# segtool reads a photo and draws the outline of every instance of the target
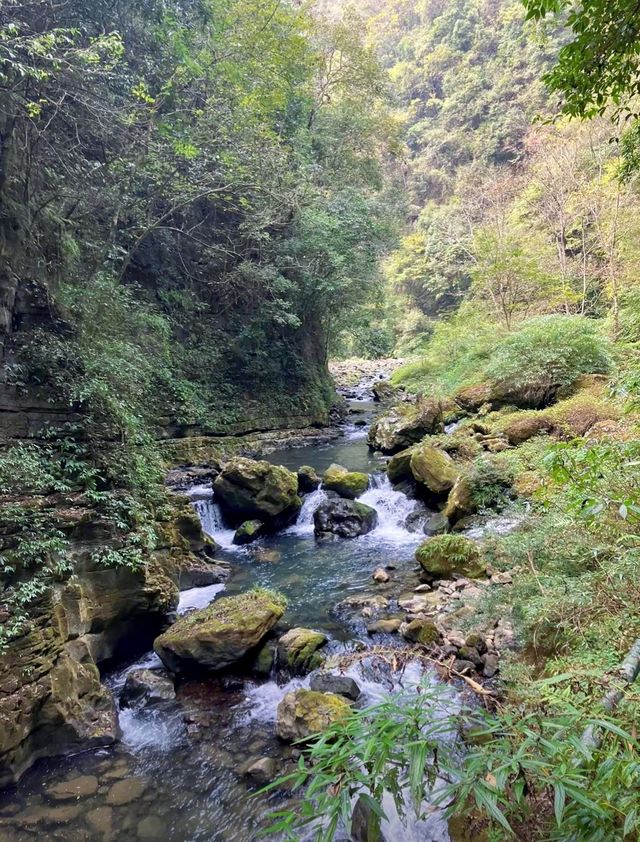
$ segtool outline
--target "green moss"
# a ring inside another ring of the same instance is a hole
[[[354,500],[367,490],[369,483],[369,475],[359,472],[350,472],[341,466],[333,463],[326,471],[323,478],[323,488],[337,493],[342,497]]]
[[[421,544],[416,553],[416,558],[425,572],[434,578],[451,578],[455,573],[472,578],[478,578],[486,573],[486,565],[477,546],[472,540],[460,535],[441,535],[429,539]]]

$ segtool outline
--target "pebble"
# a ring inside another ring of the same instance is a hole
[[[374,571],[373,576],[373,580],[378,583],[386,583],[390,581],[390,576],[381,566]]]
[[[145,840],[161,840],[166,834],[166,825],[158,816],[150,815],[141,820],[138,824],[136,829],[138,838]]]
[[[86,813],[85,817],[87,822],[95,832],[105,839],[110,839],[112,835],[113,815],[113,809],[108,806],[100,806]]]

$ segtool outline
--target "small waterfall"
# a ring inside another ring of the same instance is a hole
[[[321,488],[306,496],[299,514],[296,523],[287,530],[288,533],[300,535],[312,535],[314,530],[314,515],[316,510],[328,499],[326,494]]]
[[[180,615],[195,609],[205,608],[212,602],[219,593],[225,589],[225,584],[220,583],[202,587],[196,587],[181,592],[177,612]]]
[[[416,508],[416,501],[410,499],[404,494],[394,489],[386,474],[375,474],[371,477],[369,489],[359,497],[358,501],[376,509],[378,516],[378,525],[371,535],[389,540],[394,543],[416,543],[416,535],[408,531],[404,525],[407,517]]]
[[[234,530],[225,526],[220,506],[214,502],[213,490],[210,485],[193,486],[187,493],[195,510],[199,517],[204,532],[216,541],[218,545],[224,549],[239,549],[233,544]]]

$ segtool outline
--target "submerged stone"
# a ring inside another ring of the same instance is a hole
[[[136,669],[128,673],[120,697],[120,706],[126,708],[139,708],[175,699],[175,690],[173,681],[170,675],[164,670]]]

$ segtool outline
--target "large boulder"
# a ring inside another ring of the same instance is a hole
[[[278,737],[283,740],[292,742],[305,739],[326,729],[335,723],[345,719],[350,713],[350,706],[345,699],[337,695],[302,689],[285,694],[277,709],[276,732]]]
[[[414,449],[410,461],[410,467],[414,478],[421,488],[429,494],[438,497],[443,496],[453,487],[459,473],[451,457],[446,452],[426,444]]]
[[[450,492],[443,513],[451,524],[455,524],[463,518],[475,513],[477,509],[472,487],[467,477],[462,475],[457,480]]]
[[[387,465],[387,475],[390,482],[395,485],[408,479],[413,479],[413,475],[411,469],[411,458],[413,454],[413,448],[408,448],[392,456]]]
[[[394,407],[372,425],[369,433],[368,440],[370,446],[385,453],[394,454],[420,441],[424,436],[442,432],[443,428],[443,416],[441,403],[435,399],[427,398],[421,398],[417,404],[403,403]]]
[[[248,520],[260,520],[275,526],[285,525],[293,520],[301,507],[301,501],[298,495],[298,476],[284,467],[242,457],[236,457],[228,462],[213,484],[215,495],[230,522],[237,526]]]
[[[470,578],[477,578],[483,576],[486,572],[486,564],[477,546],[472,540],[460,535],[441,535],[428,539],[422,543],[416,552],[416,558],[429,579],[448,579],[453,578],[454,574]]]
[[[504,424],[503,431],[510,445],[516,446],[521,444],[536,436],[550,432],[553,426],[552,421],[541,412],[527,412],[523,413],[517,413]]]
[[[487,383],[482,383],[465,387],[459,390],[454,396],[455,402],[464,410],[470,412],[477,412],[484,406],[491,403],[493,399],[493,392],[491,384]]]
[[[319,650],[327,643],[327,636],[320,632],[304,628],[294,628],[283,635],[278,642],[277,652],[278,664],[287,668],[291,674],[303,675],[317,668],[323,663],[324,659]]]
[[[342,499],[328,501],[320,506],[314,514],[314,529],[316,536],[320,537],[334,535],[345,538],[352,538],[369,533],[377,526],[378,516],[375,509],[364,504],[348,500]]]
[[[256,589],[241,595],[221,598],[208,607],[182,616],[166,631],[155,640],[154,649],[165,665],[174,673],[182,673],[199,669],[220,670],[230,666],[240,660],[258,645],[283,616],[286,605],[284,598],[273,592],[263,589]]]
[[[153,670],[140,668],[133,670],[127,674],[124,686],[120,696],[120,706],[124,708],[141,708],[173,700],[175,696],[175,690],[172,677],[163,670]]]
[[[354,500],[366,491],[369,485],[369,478],[368,474],[359,472],[351,472],[341,466],[333,463],[326,471],[323,478],[323,488],[328,491],[333,491],[343,498]]]

